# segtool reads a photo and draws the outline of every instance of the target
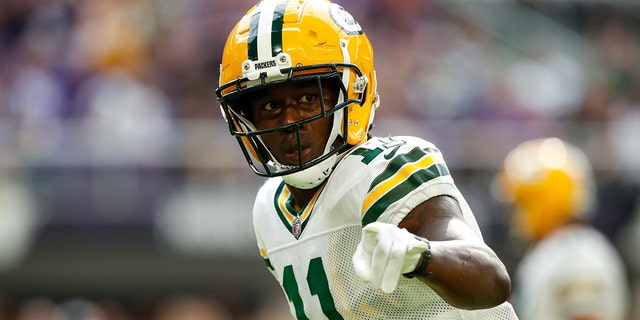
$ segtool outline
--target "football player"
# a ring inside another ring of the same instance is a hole
[[[507,300],[510,294],[511,282],[505,267],[494,251],[486,245],[470,208],[456,186],[439,149],[425,140],[410,136],[370,137],[369,132],[380,99],[377,92],[372,47],[358,22],[339,5],[323,0],[271,0],[258,3],[233,28],[224,49],[217,97],[231,133],[237,140],[251,168],[260,176],[270,177],[258,192],[253,209],[253,222],[260,252],[267,266],[284,290],[293,315],[298,319],[517,319]]]
[[[514,285],[514,307],[522,320],[554,319],[579,320],[624,320],[628,298],[626,272],[621,258],[616,249],[603,234],[588,224],[590,214],[595,203],[595,186],[591,166],[585,154],[576,146],[557,138],[545,138],[523,142],[508,154],[496,179],[497,195],[513,207],[512,229],[516,235],[531,245],[518,267]]]

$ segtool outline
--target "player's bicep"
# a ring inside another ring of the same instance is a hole
[[[441,195],[429,199],[423,202],[410,211],[404,219],[400,222],[399,227],[404,228],[415,234],[434,241],[459,240],[478,241],[482,242],[482,240],[464,218],[459,204],[452,196]]]

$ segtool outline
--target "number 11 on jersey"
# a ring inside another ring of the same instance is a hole
[[[325,316],[332,320],[342,320],[343,318],[336,310],[333,298],[329,289],[327,277],[320,257],[310,260],[306,279],[312,295],[317,296],[319,300],[321,308]],[[283,277],[283,286],[287,295],[289,300],[294,306],[297,319],[302,320],[306,320],[310,319],[304,314],[304,306],[294,272],[293,266],[289,265],[284,268]]]

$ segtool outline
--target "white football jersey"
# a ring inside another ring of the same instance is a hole
[[[401,277],[396,290],[389,294],[371,287],[357,276],[352,266],[352,256],[360,240],[362,227],[376,220],[396,225],[417,205],[437,195],[450,195],[457,200],[468,223],[480,235],[477,223],[467,203],[454,184],[440,152],[433,144],[415,137],[374,138],[355,148],[340,161],[322,189],[318,191],[309,204],[297,211],[292,205],[292,196],[281,178],[270,178],[258,192],[253,213],[255,231],[260,251],[269,269],[281,285],[289,301],[291,313],[298,319],[487,319],[495,320],[518,319],[508,302],[494,308],[476,311],[460,310],[451,306],[420,280]]]
[[[525,256],[519,266],[514,283],[514,305],[518,314],[522,320],[561,320],[584,314],[598,314],[600,319],[621,320],[625,319],[628,295],[625,271],[621,258],[613,245],[597,230],[588,226],[571,226],[556,231],[536,245]]]

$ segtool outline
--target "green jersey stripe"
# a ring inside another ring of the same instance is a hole
[[[298,216],[301,220],[300,231],[304,230],[309,220],[308,218],[311,214],[311,212],[305,216],[303,214],[308,208],[313,209],[312,207],[315,203],[315,197],[311,202],[306,205],[300,210],[296,210],[293,205],[293,199],[290,193],[288,197],[284,202],[282,207],[280,200],[284,193],[286,185],[284,181],[278,186],[273,200],[275,209],[278,216],[286,228],[293,234],[293,221],[286,217],[289,216],[293,217]]]
[[[376,221],[388,207],[405,196],[413,190],[423,184],[435,178],[442,176],[446,176],[450,174],[448,169],[444,163],[435,163],[429,167],[416,172],[411,175],[404,181],[392,189],[374,203],[365,213],[362,220],[362,225],[365,226],[370,223]]]
[[[424,150],[416,147],[406,154],[400,155],[391,160],[384,171],[378,176],[374,179],[369,188],[369,192],[373,190],[379,184],[397,174],[397,173],[405,164],[412,163],[416,162],[426,155],[430,149],[426,149]]]
[[[271,259],[266,258],[265,257],[264,262],[267,267],[268,268],[272,270],[272,271],[275,270],[275,269],[272,264],[270,260]]]
[[[273,200],[274,200],[274,207],[279,217],[284,225],[290,230],[291,225],[285,214],[280,208],[279,199],[283,192],[285,187],[285,183],[283,181],[278,187]]]

